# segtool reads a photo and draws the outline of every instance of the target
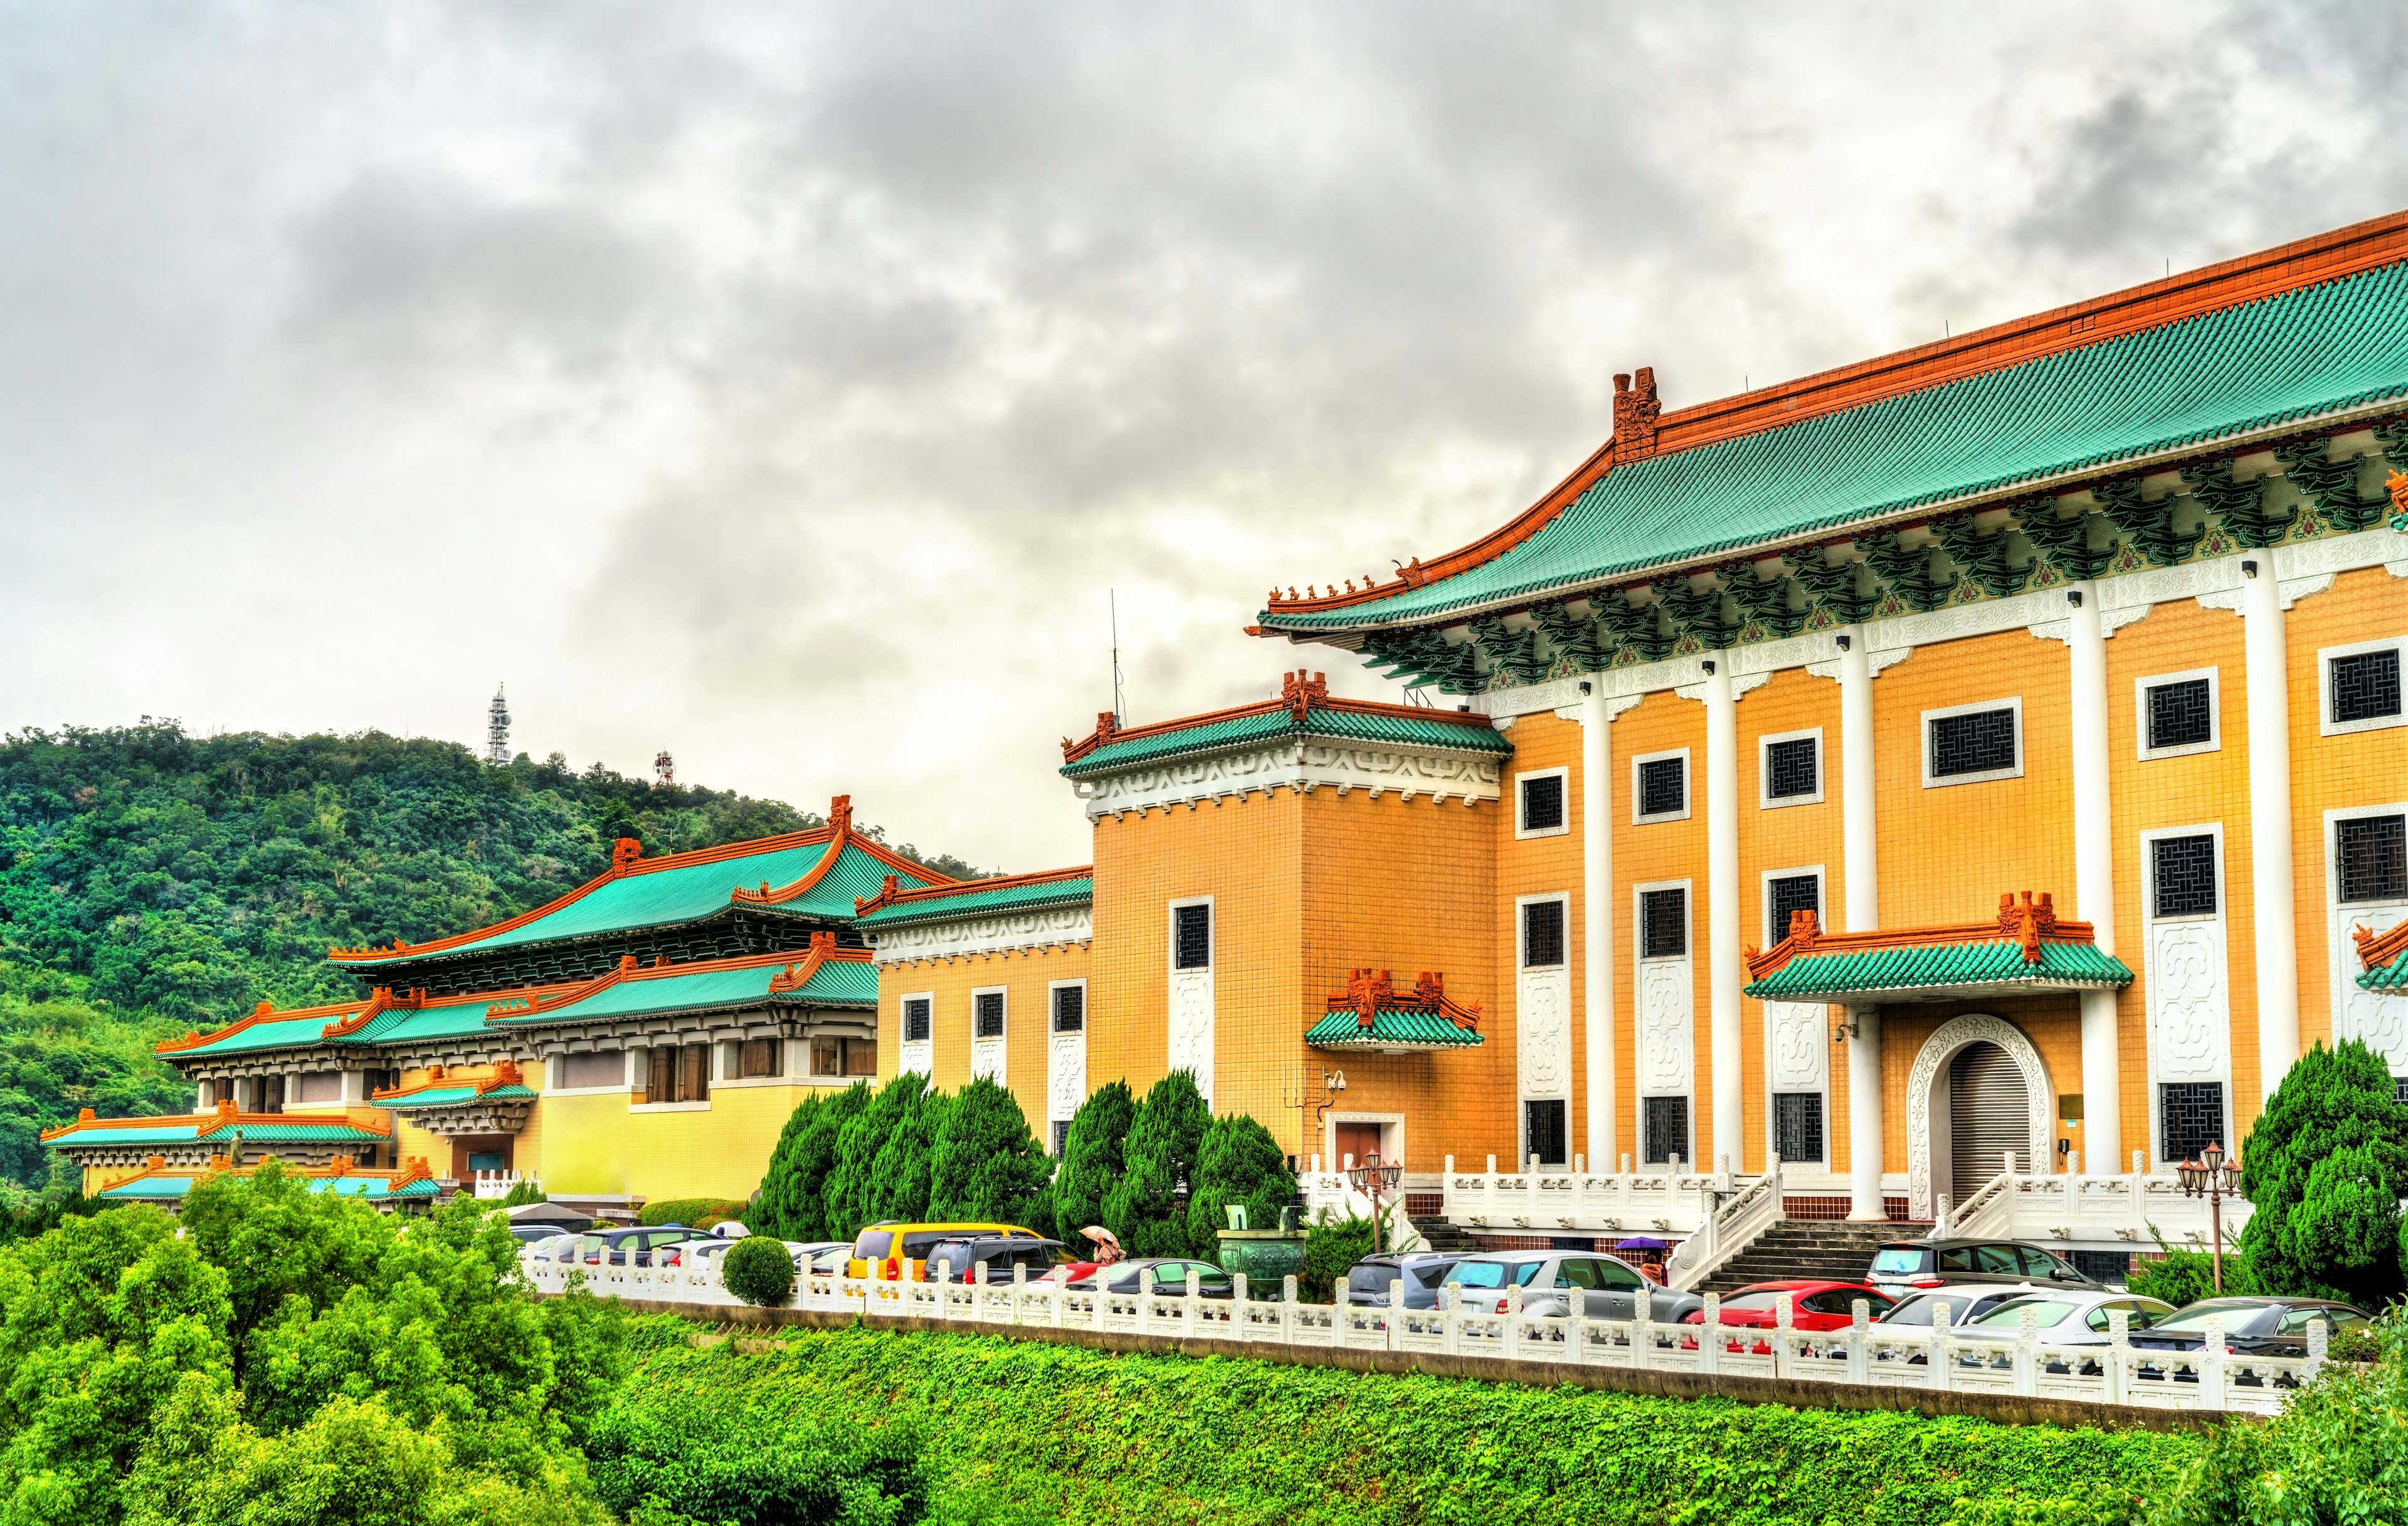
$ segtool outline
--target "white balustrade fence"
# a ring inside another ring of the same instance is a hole
[[[537,1179],[532,1176],[523,1176],[513,1171],[491,1172],[480,1171],[475,1173],[472,1195],[478,1200],[496,1200],[506,1197],[515,1188],[523,1182],[534,1185]]]
[[[2212,1231],[2209,1202],[2185,1194],[2179,1177],[2171,1173],[2147,1173],[2143,1152],[2133,1151],[2128,1174],[2083,1174],[2078,1152],[2069,1158],[2065,1173],[2043,1174],[2015,1172],[2012,1156],[2002,1157],[2006,1169],[1963,1203],[1943,1210],[1934,1233],[1967,1237],[2128,1245],[2143,1250],[2154,1248],[2153,1227],[2171,1244],[2206,1246]],[[2253,1211],[2246,1199],[2228,1194],[2221,1209],[2226,1235],[2235,1237]]]
[[[1484,1173],[1459,1172],[1453,1156],[1446,1158],[1443,1183],[1445,1217],[1457,1225],[1492,1233],[1693,1233],[1713,1216],[1717,1193],[1731,1192],[1738,1184],[1728,1173],[1708,1174],[1687,1170],[1676,1157],[1666,1169],[1650,1172],[1625,1171],[1589,1173],[1579,1157],[1571,1173],[1548,1173],[1536,1167],[1518,1173],[1498,1173],[1492,1155]]]
[[[1874,1325],[1860,1300],[1850,1326],[1824,1332],[1797,1330],[1787,1298],[1781,1299],[1774,1328],[1720,1326],[1719,1297],[1709,1294],[1703,1325],[1650,1321],[1645,1300],[1628,1321],[1525,1315],[1519,1288],[1466,1303],[1453,1286],[1436,1309],[1408,1310],[1397,1283],[1386,1305],[1329,1306],[1298,1303],[1295,1277],[1287,1277],[1277,1299],[1255,1299],[1240,1274],[1232,1299],[1202,1299],[1192,1282],[1175,1292],[1144,1282],[1131,1293],[1071,1290],[1053,1281],[989,1282],[982,1265],[971,1283],[804,1276],[789,1307],[870,1319],[918,1317],[971,1331],[996,1326],[1251,1342],[1291,1347],[1412,1352],[1638,1371],[1859,1384],[1936,1392],[1974,1392],[2185,1410],[2270,1413],[2319,1371],[2325,1359],[2325,1327],[2312,1325],[2305,1359],[2230,1355],[2219,1320],[2208,1324],[2200,1351],[2135,1348],[2118,1310],[2101,1345],[2057,1344],[2043,1339],[2028,1310],[2018,1329],[1967,1335],[1941,1317],[1930,1327]],[[561,1293],[577,1278],[597,1295],[710,1307],[743,1307],[722,1285],[716,1260],[690,1267],[580,1267],[528,1262],[529,1279],[538,1292]]]

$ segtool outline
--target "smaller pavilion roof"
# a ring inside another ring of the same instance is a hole
[[[505,1026],[543,1025],[673,1013],[742,1009],[775,1000],[807,1005],[876,1008],[876,972],[868,950],[838,948],[834,932],[813,933],[804,957],[797,961],[785,952],[716,960],[639,966],[630,955],[605,975],[538,997],[512,997],[493,1003],[486,1012],[491,1022]]]
[[[896,876],[888,875],[878,896],[855,903],[857,924],[866,933],[900,926],[1091,903],[1093,897],[1093,866],[1082,867],[923,887],[903,885]]]
[[[2025,891],[2019,903],[2014,894],[2002,895],[1995,919],[1972,924],[1837,935],[1822,934],[1812,910],[1793,913],[1790,934],[1770,950],[1744,952],[1751,980],[1743,993],[1757,1000],[1831,1003],[1857,1001],[1897,1002],[2113,988],[2129,984],[2133,973],[2115,957],[2098,949],[2090,924],[2057,919],[2051,894]]]
[[[1317,736],[1345,741],[1489,755],[1509,755],[1513,749],[1486,715],[1465,712],[1329,698],[1325,674],[1297,672],[1284,674],[1282,698],[1144,727],[1120,730],[1111,713],[1100,713],[1095,733],[1076,743],[1065,738],[1063,776],[1077,779],[1134,766],[1254,746],[1278,739]]]
[[[2363,967],[2357,983],[2367,990],[2408,994],[2408,917],[2386,931],[2378,935],[2364,928],[2353,929],[2352,935]],[[2408,478],[2395,476],[2395,497],[2408,496]]]
[[[371,1105],[382,1109],[419,1112],[499,1101],[532,1101],[538,1094],[526,1085],[514,1060],[500,1061],[488,1077],[466,1078],[448,1076],[441,1066],[431,1067],[427,1079],[415,1086],[377,1091],[369,1100]]]
[[[430,998],[423,991],[377,987],[366,1001],[278,1012],[263,1001],[253,1014],[209,1033],[193,1033],[157,1044],[156,1052],[172,1061],[328,1044],[363,1045],[403,1044],[469,1035],[483,1028],[486,1010],[505,994],[537,999],[569,987],[562,984]]]
[[[1484,1042],[1478,1030],[1479,1003],[1460,1004],[1445,995],[1443,973],[1422,972],[1413,989],[1399,991],[1387,970],[1350,970],[1347,990],[1328,996],[1326,1014],[1309,1029],[1304,1039],[1308,1047],[1399,1053],[1423,1052],[1476,1047]]]
[[[102,1119],[90,1108],[83,1109],[75,1122],[44,1131],[40,1139],[45,1147],[59,1148],[190,1144],[208,1139],[229,1139],[238,1132],[246,1145],[310,1143],[380,1144],[391,1137],[391,1125],[386,1119],[354,1120],[340,1116],[315,1118],[304,1114],[241,1114],[229,1100],[207,1114]]]
[[[298,1180],[313,1193],[360,1199],[373,1202],[431,1199],[440,1193],[425,1160],[412,1158],[393,1170],[360,1170],[348,1157],[338,1157],[323,1168],[298,1167],[278,1162],[282,1175]],[[232,1167],[222,1156],[201,1167],[172,1167],[154,1155],[142,1173],[108,1187],[96,1195],[104,1201],[179,1202],[200,1182],[221,1173],[248,1178],[257,1171],[257,1166]]]

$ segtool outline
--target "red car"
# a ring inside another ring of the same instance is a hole
[[[1792,1297],[1792,1329],[1809,1332],[1845,1330],[1853,1323],[1853,1303],[1860,1298],[1868,1303],[1870,1319],[1878,1320],[1895,1301],[1892,1296],[1864,1284],[1811,1279],[1763,1282],[1747,1286],[1721,1298],[1719,1324],[1768,1330],[1777,1327],[1776,1297],[1784,1293]],[[1703,1309],[1686,1315],[1684,1323],[1703,1324]],[[1769,1345],[1758,1342],[1759,1355],[1770,1351]]]

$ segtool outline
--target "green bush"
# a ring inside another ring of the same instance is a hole
[[[634,1519],[775,1523],[779,1526],[905,1526],[921,1519],[926,1504],[917,1447],[910,1434],[893,1427],[859,1427],[838,1422],[803,1422],[758,1404],[729,1405],[710,1393],[684,1390],[656,1396],[631,1394],[605,1417],[589,1446],[595,1482],[602,1501]]]
[[[679,1225],[706,1230],[720,1221],[741,1216],[748,1206],[744,1202],[712,1198],[691,1198],[648,1202],[638,1216],[638,1223],[646,1226]]]
[[[783,1306],[793,1296],[796,1281],[792,1254],[783,1243],[760,1235],[740,1240],[722,1260],[724,1287],[732,1294],[758,1307]]]
[[[1137,1101],[1125,1079],[1116,1079],[1096,1089],[1077,1110],[1068,1130],[1053,1190],[1054,1235],[1074,1249],[1085,1245],[1080,1232],[1086,1227],[1104,1224],[1105,1202],[1111,1188],[1123,1176],[1125,1142],[1137,1114]]]
[[[499,1202],[497,1206],[505,1210],[520,1206],[549,1202],[549,1197],[535,1181],[522,1178]]]
[[[1303,1269],[1299,1275],[1299,1300],[1319,1304],[1334,1303],[1335,1288],[1355,1263],[1371,1253],[1375,1226],[1371,1219],[1351,1216],[1340,1220],[1326,1207],[1317,1221],[1309,1226]]]
[[[2214,1259],[2209,1251],[2169,1245],[2152,1225],[2150,1230],[2163,1254],[2162,1260],[2135,1260],[2127,1278],[2127,1289],[2133,1294],[2158,1299],[2177,1308],[2215,1295]],[[2223,1254],[2223,1293],[2230,1295],[2252,1295],[2260,1291],[2258,1278],[2246,1254],[2228,1244]]]
[[[837,1163],[838,1141],[844,1126],[868,1105],[872,1093],[867,1084],[856,1084],[835,1092],[815,1091],[796,1108],[785,1126],[745,1222],[754,1233],[804,1243],[844,1237],[851,1231],[832,1228],[833,1215],[824,1197]]]
[[[1037,1228],[1050,1223],[1052,1216],[1048,1196],[1054,1163],[1029,1128],[1018,1101],[1010,1091],[987,1076],[976,1076],[950,1100],[935,1133],[928,1213],[931,1220],[994,1223]]]
[[[1201,1140],[1188,1209],[1188,1239],[1198,1254],[1211,1255],[1216,1246],[1218,1232],[1227,1227],[1226,1206],[1239,1202],[1246,1207],[1252,1229],[1276,1228],[1281,1209],[1296,1202],[1298,1188],[1285,1156],[1269,1131],[1249,1115],[1226,1114],[1213,1117]]]
[[[1197,1151],[1212,1117],[1191,1072],[1172,1071],[1151,1088],[1138,1112],[1125,1145],[1125,1173],[1106,1196],[1103,1223],[1116,1233],[1130,1255],[1140,1257],[1175,1257],[1200,1254],[1190,1239],[1186,1217],[1176,1199],[1180,1187],[1196,1179]]]
[[[2359,1041],[2350,1040],[2329,1051],[2319,1043],[2292,1066],[2265,1105],[2242,1153],[2243,1187],[2255,1210],[2241,1237],[2256,1275],[2269,1292],[2342,1298],[2372,1310],[2398,1297],[2402,1289],[2401,1198],[2408,1193],[2408,1107],[2400,1103],[2386,1063]]]

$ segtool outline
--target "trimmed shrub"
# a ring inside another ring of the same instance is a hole
[[[775,1522],[782,1526],[856,1526],[919,1521],[926,1505],[914,1437],[894,1428],[803,1421],[758,1405],[730,1406],[708,1391],[682,1391],[658,1396],[630,1395],[598,1426],[589,1447],[595,1488],[606,1504],[638,1521]]]
[[[1066,1134],[1062,1159],[1054,1178],[1052,1198],[1054,1236],[1074,1248],[1083,1247],[1081,1230],[1103,1223],[1107,1195],[1123,1175],[1125,1139],[1135,1121],[1138,1102],[1125,1080],[1116,1079],[1095,1090],[1078,1109]]]
[[[838,1161],[838,1144],[844,1126],[869,1105],[873,1090],[866,1084],[856,1084],[837,1092],[815,1092],[796,1108],[781,1135],[754,1202],[744,1216],[747,1226],[757,1233],[799,1242],[838,1238],[847,1231],[831,1228],[831,1219],[843,1216],[830,1212],[824,1195]]]
[[[988,1076],[977,1076],[947,1103],[935,1134],[928,1215],[937,1221],[992,1222],[1041,1229],[1052,1217],[1047,1193],[1054,1169],[1012,1094]]]
[[[1281,1208],[1295,1202],[1298,1187],[1283,1150],[1268,1130],[1249,1115],[1232,1114],[1213,1117],[1200,1141],[1187,1215],[1188,1239],[1200,1254],[1210,1255],[1217,1245],[1217,1233],[1227,1226],[1226,1205],[1243,1203],[1253,1229],[1275,1229]]]
[[[2329,1051],[2318,1043],[2286,1073],[2258,1120],[2242,1153],[2243,1185],[2255,1211],[2241,1239],[2258,1278],[2268,1292],[2341,1298],[2372,1309],[2398,1297],[2402,1289],[2401,1197],[2408,1194],[2408,1107],[2399,1103],[2387,1065],[2360,1041],[2350,1040]]]
[[[723,1257],[723,1283],[729,1292],[752,1304],[766,1307],[783,1306],[793,1295],[796,1279],[791,1254],[783,1243],[761,1235],[741,1240]]]
[[[1129,1254],[1138,1257],[1176,1257],[1198,1254],[1189,1236],[1187,1220],[1176,1199],[1180,1188],[1195,1180],[1198,1149],[1212,1117],[1190,1071],[1174,1071],[1154,1086],[1140,1107],[1125,1146],[1125,1174],[1106,1197],[1104,1223],[1118,1234]]]
[[[1335,1302],[1335,1289],[1355,1263],[1372,1252],[1374,1220],[1352,1216],[1340,1220],[1326,1207],[1319,1220],[1309,1227],[1304,1265],[1299,1276],[1298,1298],[1305,1303],[1328,1303]]]
[[[2215,1294],[2214,1262],[2210,1251],[2170,1245],[2159,1237],[2163,1260],[2135,1260],[2127,1279],[2127,1290],[2136,1295],[2157,1299],[2178,1308]],[[2257,1278],[2246,1254],[2228,1245],[2223,1257],[2223,1291],[2229,1295],[2250,1295],[2259,1291]]]
[[[707,1198],[689,1198],[648,1202],[638,1215],[637,1223],[647,1226],[678,1225],[705,1229],[724,1220],[740,1216],[748,1206],[741,1202]]]

